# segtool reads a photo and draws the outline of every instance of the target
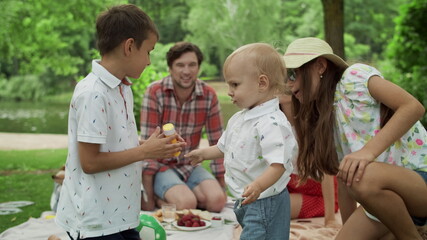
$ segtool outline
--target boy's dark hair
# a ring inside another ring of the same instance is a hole
[[[198,65],[200,66],[203,60],[203,55],[201,51],[198,46],[192,43],[188,42],[177,42],[174,46],[170,48],[166,55],[167,63],[169,67],[172,67],[173,62],[177,59],[181,57],[184,53],[189,52],[193,52],[196,54],[198,61]]]
[[[147,39],[149,32],[154,33],[159,39],[159,34],[157,28],[151,19],[146,13],[136,6],[132,4],[121,5],[115,6],[105,11],[99,15],[96,22],[97,38],[97,46],[101,56],[108,53],[117,47],[123,41],[130,38],[134,39],[138,50],[141,46],[143,41]]]

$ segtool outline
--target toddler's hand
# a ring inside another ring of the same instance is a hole
[[[189,159],[191,161],[191,165],[194,166],[200,163],[204,160],[202,153],[202,150],[198,149],[196,149],[184,155],[184,157]]]
[[[243,205],[252,203],[253,202],[257,200],[261,193],[261,188],[256,182],[252,182],[252,183],[246,186],[245,189],[244,193],[242,195],[245,199],[242,203]]]

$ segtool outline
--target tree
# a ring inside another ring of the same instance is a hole
[[[321,32],[319,26],[322,26],[322,21],[317,19],[321,10],[321,6],[319,0],[308,0],[288,1],[266,0],[262,1],[256,0],[223,0],[209,1],[187,0],[187,5],[191,7],[188,18],[184,23],[185,29],[189,31],[186,39],[199,45],[204,53],[207,57],[207,61],[213,63],[220,69],[226,57],[235,49],[245,44],[255,42],[263,42],[271,44],[275,47],[282,51],[293,40],[297,37],[304,36],[313,36],[317,35]]]
[[[344,44],[344,0],[322,0],[324,12],[325,41],[330,44],[335,54],[345,59]]]
[[[382,54],[394,35],[395,22],[393,19],[399,15],[399,6],[410,1],[408,0],[369,1],[363,0],[352,0],[350,1],[345,1],[344,6],[345,17],[344,22],[346,34],[351,34],[355,39],[357,44],[362,44],[369,47],[371,51],[368,51],[364,54],[359,56],[360,59],[369,61],[372,59],[376,60],[379,57],[383,57]]]
[[[185,37],[188,32],[182,28],[182,23],[187,17],[189,11],[189,7],[186,3],[186,0],[129,0],[129,4],[130,3],[137,5],[143,9],[152,19],[155,23],[160,33],[160,38],[159,42],[165,44],[184,40]]]
[[[75,0],[71,1],[61,0],[56,1],[46,0],[28,0],[24,1],[0,1],[0,11],[3,15],[0,30],[0,53],[0,68],[5,78],[1,81],[1,85],[16,85],[17,89],[26,87],[21,80],[30,79],[37,82],[40,92],[49,89],[53,92],[54,87],[64,85],[68,87],[82,74],[88,72],[88,63],[92,57],[95,45],[94,38],[95,27],[94,25],[96,16],[109,5],[118,1],[110,0],[101,2],[96,0]],[[35,95],[29,93],[29,97]],[[29,74],[33,77],[28,78]]]

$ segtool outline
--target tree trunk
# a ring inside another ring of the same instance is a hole
[[[344,44],[344,0],[322,0],[324,16],[325,40],[327,42],[330,44],[335,54],[345,59]]]

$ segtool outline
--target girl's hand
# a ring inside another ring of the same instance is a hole
[[[326,220],[325,218],[325,223],[324,221],[325,227],[330,228],[340,228],[343,226],[334,219],[332,220]]]
[[[375,156],[368,151],[361,149],[361,150],[351,153],[345,156],[340,164],[338,173],[337,178],[344,182],[347,186],[351,186],[354,181],[359,182],[362,177],[366,166],[371,163],[375,160]]]
[[[253,202],[257,200],[260,195],[261,191],[262,192],[261,188],[256,182],[252,182],[252,183],[246,186],[245,189],[244,193],[242,195],[245,199],[242,203],[243,205],[252,203]]]
[[[203,156],[202,151],[201,149],[197,149],[190,152],[183,156],[191,161],[191,165],[193,166],[197,165],[203,161],[204,160]]]

